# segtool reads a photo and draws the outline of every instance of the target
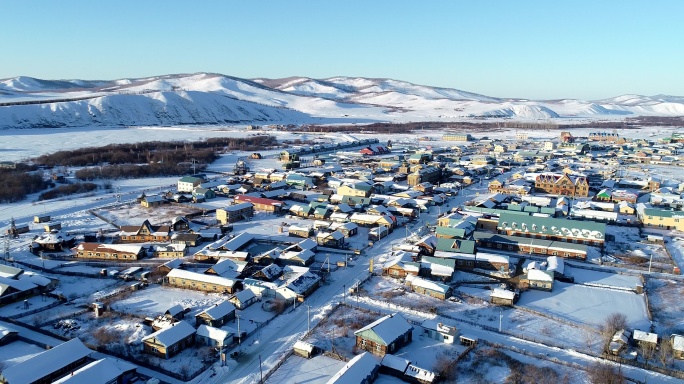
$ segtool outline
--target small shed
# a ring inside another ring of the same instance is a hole
[[[94,302],[93,304],[93,308],[95,315],[95,317],[101,317],[105,310],[105,304],[101,302]]]
[[[246,289],[237,293],[232,297],[229,300],[236,308],[241,310],[245,309],[251,305],[259,299],[252,290]]]
[[[294,353],[295,355],[309,359],[313,357],[315,353],[316,347],[309,343],[299,340],[293,346]]]
[[[185,312],[184,308],[180,305],[176,304],[165,311],[164,316],[170,318],[178,320],[182,320],[184,318]]]
[[[672,334],[674,335],[671,335],[670,341],[672,345],[673,352],[673,356],[678,359],[684,359],[684,336],[676,334]]]
[[[460,344],[466,346],[473,346],[477,344],[478,342],[478,338],[473,336],[462,334],[459,338]]]
[[[491,291],[490,296],[490,302],[493,304],[500,305],[513,306],[515,302],[516,298],[516,292],[501,288],[496,288]]]
[[[634,330],[632,337],[635,343],[639,346],[649,346],[655,348],[657,345],[658,335],[654,333],[646,332],[639,330]]]

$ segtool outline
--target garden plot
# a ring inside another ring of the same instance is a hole
[[[653,268],[657,268],[667,272],[673,271],[674,262],[666,250],[662,245],[643,242],[644,240],[639,233],[639,229],[631,227],[619,227],[610,225],[606,227],[606,235],[612,234],[616,240],[613,242],[606,242],[604,260],[628,268],[631,266],[641,270],[648,269],[650,262]]]
[[[227,297],[217,293],[206,293],[195,291],[168,287],[164,287],[157,285],[151,285],[146,288],[136,291],[132,291],[124,298],[114,301],[111,305],[113,310],[138,316],[151,317],[164,314],[165,311],[171,307],[178,304],[185,308],[191,308],[191,312],[185,316],[192,316],[212,306],[225,300]]]
[[[202,362],[215,359],[213,348],[196,346],[188,348],[170,359],[163,359],[143,352],[142,339],[153,332],[152,328],[143,324],[139,318],[127,315],[122,315],[111,312],[105,312],[101,317],[95,317],[93,311],[43,327],[47,331],[70,338],[77,337],[87,344],[103,348],[129,357],[135,360],[144,361],[154,366],[160,367],[176,373],[192,375],[205,368]]]
[[[649,329],[650,323],[646,306],[644,296],[631,293],[580,285],[555,282],[553,292],[530,290],[523,293],[517,305],[530,308],[569,321],[596,327],[601,326],[609,315],[615,312],[625,313],[629,327],[645,330]]]
[[[468,296],[463,295],[461,302],[445,301],[408,291],[404,291],[400,281],[395,279],[374,277],[362,286],[362,294],[372,295],[368,298],[363,298],[365,303],[378,305],[387,309],[387,304],[394,305],[397,311],[415,310],[428,314],[438,314],[491,327],[498,328],[500,320],[503,330],[535,340],[557,344],[579,349],[587,348],[598,349],[598,339],[596,334],[579,326],[573,326],[563,322],[533,314],[522,309],[490,305],[488,301],[491,290],[471,287],[457,287],[458,292],[465,292]],[[452,319],[453,325],[460,327],[460,322]],[[355,300],[351,298],[348,302],[353,305]]]
[[[567,266],[565,268],[566,274],[573,277],[575,283],[591,286],[602,287],[606,287],[616,289],[632,291],[636,290],[637,286],[642,284],[641,279],[637,276],[622,274],[574,268]]]
[[[142,224],[144,220],[149,220],[153,224],[169,224],[176,216],[184,216],[201,213],[201,210],[173,204],[167,204],[152,208],[147,208],[135,203],[129,204],[96,211],[97,214],[110,220],[118,225],[133,225],[137,226]]]
[[[463,383],[505,383],[514,382],[537,383],[583,383],[588,382],[586,372],[569,367],[538,359],[503,349],[498,349],[482,345],[479,345],[461,360],[446,371],[442,378],[458,380]],[[438,361],[437,365],[448,366],[448,361]]]
[[[60,222],[64,232],[70,233],[71,232],[77,232],[81,234],[86,233],[96,233],[99,229],[108,230],[113,229],[111,225],[96,217],[91,214],[86,210],[82,210],[74,213],[53,217],[52,220]]]
[[[27,312],[50,306],[58,302],[59,300],[41,295],[36,295],[19,301],[0,306],[0,316],[5,317],[17,317]]]
[[[649,301],[654,321],[655,331],[661,334],[684,334],[684,321],[681,316],[684,311],[684,300],[681,299],[684,297],[684,287],[681,281],[663,279],[649,278],[646,285],[646,289],[648,293]]]

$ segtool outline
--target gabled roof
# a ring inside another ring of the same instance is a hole
[[[219,319],[224,317],[235,311],[235,306],[231,302],[227,301],[223,301],[220,303],[216,304],[212,307],[211,307],[196,315],[196,317],[204,314],[208,316],[209,318],[214,319]]]
[[[197,336],[206,337],[213,340],[220,341],[224,341],[231,333],[231,332],[218,328],[209,326],[205,324],[201,324],[198,328],[196,332]]]
[[[244,303],[255,298],[256,298],[256,296],[253,291],[247,289],[236,293],[233,297],[235,299],[240,303]]]
[[[406,277],[406,281],[410,282],[411,286],[415,286],[419,287],[444,294],[445,294],[452,288],[448,285],[437,282],[425,279],[415,276],[410,275]]]
[[[115,380],[125,372],[133,371],[137,368],[133,365],[119,360],[115,361],[110,358],[106,358],[97,360],[78,369],[70,375],[53,382],[53,384],[104,384],[117,381]]]
[[[436,250],[444,252],[450,252],[471,253],[469,254],[475,253],[475,241],[470,240],[466,240],[446,238],[437,238],[437,243]]]
[[[173,317],[175,317],[181,313],[185,312],[184,311],[184,309],[180,304],[176,304],[165,311],[165,314],[167,314]]]
[[[185,270],[177,269],[172,269],[167,275],[168,278],[179,278],[193,281],[202,282],[228,287],[233,287],[235,284],[235,280],[219,276],[213,275],[208,275]]]
[[[77,338],[56,346],[53,348],[40,353],[20,363],[3,370],[2,375],[8,383],[31,383],[37,381],[46,376],[85,357],[89,356],[93,351],[89,349]]]
[[[344,365],[345,366],[329,379],[326,384],[334,384],[338,383],[342,384],[353,383],[361,383],[374,374],[380,365],[378,358],[367,352],[357,355]]]
[[[401,314],[396,313],[387,315],[364,327],[354,332],[354,334],[366,338],[371,338],[375,341],[385,345],[389,345],[402,335],[413,330],[413,327]]]
[[[141,339],[144,341],[151,339],[156,339],[157,343],[168,347],[195,333],[195,329],[188,323],[184,321],[180,321],[169,326],[171,327],[164,328]]]

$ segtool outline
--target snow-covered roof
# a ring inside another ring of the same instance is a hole
[[[90,363],[72,372],[72,374],[63,378],[53,382],[53,384],[105,384],[113,382],[126,371],[130,371],[135,369],[135,365],[120,361],[115,361],[110,358],[104,358]]]
[[[204,314],[208,315],[211,319],[219,319],[224,317],[232,312],[234,312],[236,308],[231,302],[227,301],[223,301],[215,305],[196,315],[196,316],[200,316]]]
[[[419,383],[433,382],[436,377],[435,373],[411,364],[408,367],[404,373],[407,376],[415,378]]]
[[[215,273],[220,276],[227,277],[228,274],[235,275],[243,271],[247,264],[246,262],[240,260],[236,261],[231,259],[223,258],[210,268]],[[228,273],[232,271],[234,273]]]
[[[658,335],[654,333],[645,332],[640,330],[634,330],[633,333],[633,339],[635,340],[642,341],[655,344],[657,343]]]
[[[547,268],[548,271],[553,271],[559,274],[564,274],[564,261],[563,259],[558,257],[559,256],[551,256],[547,258],[548,267]]]
[[[7,368],[2,371],[2,375],[8,383],[30,383],[35,382],[52,373],[81,359],[89,355],[94,352],[89,349],[77,338],[63,343],[11,367]]]
[[[19,280],[2,277],[0,277],[0,296],[2,296],[9,287],[11,287],[21,292],[25,291],[29,291],[37,287],[36,285],[27,279]]]
[[[387,354],[382,358],[381,365],[403,373],[411,362],[403,358],[391,354]]]
[[[185,321],[180,321],[166,328],[159,330],[141,339],[144,341],[150,339],[156,339],[158,343],[168,347],[195,333],[195,328]]]
[[[76,250],[81,251],[104,252],[121,252],[126,253],[137,254],[141,252],[142,248],[140,245],[128,244],[109,244],[87,243],[84,242],[79,244],[76,248]]]
[[[535,269],[532,269],[528,270],[527,275],[528,280],[543,281],[548,281],[552,282],[553,280],[553,275],[547,271],[543,271]]]
[[[495,288],[490,292],[490,297],[494,297],[509,300],[513,300],[515,296],[515,292],[508,290],[499,288]]]
[[[186,244],[182,243],[183,244],[165,244],[153,245],[153,248],[155,252],[180,252],[185,251],[186,247],[187,248]]]
[[[365,352],[356,356],[344,365],[345,366],[329,379],[326,384],[331,384],[338,383],[342,384],[353,383],[362,383],[377,370],[380,364],[376,357],[367,352]]]
[[[294,349],[306,351],[306,352],[311,353],[313,352],[314,347],[313,345],[308,343],[301,340],[297,340],[299,341],[296,341],[293,347]]]
[[[413,328],[409,322],[400,314],[396,313],[387,315],[360,329],[355,331],[355,335],[371,329],[376,335],[388,345],[401,335],[412,330]]]
[[[303,249],[313,249],[317,247],[317,243],[314,240],[310,239],[305,239],[297,243],[297,247],[298,246]]]
[[[248,290],[243,290],[239,292],[237,292],[234,296],[235,299],[242,303],[246,302],[255,298],[256,296],[253,291],[246,289]]]
[[[671,338],[672,343],[674,351],[684,351],[684,336],[675,334],[673,334]]]
[[[440,293],[445,294],[449,291],[451,287],[445,284],[421,278],[413,275],[406,276],[406,281],[411,283],[412,286],[416,286],[436,292]]]
[[[206,337],[210,339],[220,341],[224,341],[231,333],[231,332],[218,328],[206,325],[207,324],[203,324],[198,327],[196,332],[197,336]]]
[[[168,279],[173,277],[202,282],[230,287],[231,287],[235,284],[234,280],[219,276],[203,274],[185,270],[177,269],[172,269],[167,275]]]
[[[180,267],[182,265],[183,261],[182,259],[173,259],[163,264],[162,265],[168,268],[172,269]]]

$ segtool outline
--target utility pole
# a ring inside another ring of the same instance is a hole
[[[241,341],[240,321],[240,316],[236,314],[238,330],[238,352],[240,351]]]
[[[346,285],[347,284],[343,285],[343,303],[346,304]]]
[[[307,333],[311,332],[310,331],[310,307],[307,303]]]
[[[260,374],[261,378],[260,379],[260,384],[263,384],[263,374],[262,365],[261,354],[259,354],[259,358]]]
[[[648,273],[650,274],[651,273],[651,269],[652,263],[653,253],[651,252],[649,263]]]
[[[499,327],[499,331],[501,334],[502,330],[502,309],[500,309]]]

